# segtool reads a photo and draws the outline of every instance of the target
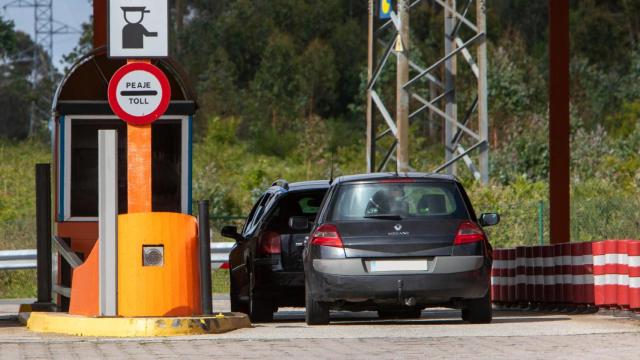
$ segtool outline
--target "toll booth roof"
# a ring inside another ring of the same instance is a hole
[[[87,114],[106,115],[113,114],[107,100],[107,92],[109,81],[114,73],[122,66],[126,64],[126,59],[111,59],[107,57],[107,47],[100,47],[78,60],[61,81],[55,95],[53,103],[53,114],[58,115]],[[163,71],[168,78],[172,90],[170,104],[166,115],[193,115],[197,109],[197,105],[195,92],[182,68],[171,58],[165,59],[155,59],[151,62]]]

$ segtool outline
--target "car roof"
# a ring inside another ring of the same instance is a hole
[[[443,174],[433,173],[410,172],[404,173],[387,172],[383,173],[369,173],[341,176],[334,180],[333,184],[337,184],[349,182],[376,180],[388,179],[403,178],[407,178],[431,180],[451,181],[458,182],[458,180],[455,176]]]
[[[312,190],[325,190],[329,188],[330,184],[330,180],[312,180],[308,181],[296,182],[288,184],[288,189],[287,189],[280,185],[273,185],[272,188],[276,188],[281,190],[284,189],[289,192],[294,192]]]

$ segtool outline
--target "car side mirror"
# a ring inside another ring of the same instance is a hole
[[[309,228],[309,222],[307,217],[305,216],[293,216],[289,218],[289,227],[294,230],[297,231],[301,231],[308,230]]]
[[[481,226],[490,226],[497,225],[500,221],[500,215],[496,213],[483,213],[480,217],[479,222]]]
[[[240,234],[238,234],[236,226],[224,226],[221,230],[221,236],[229,238],[231,238],[237,241],[241,240],[241,238]]]

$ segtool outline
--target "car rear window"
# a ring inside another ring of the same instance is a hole
[[[297,233],[289,227],[289,219],[293,216],[306,216],[310,222],[314,221],[318,211],[326,190],[322,189],[313,191],[288,193],[281,199],[274,210],[268,226],[269,230],[275,231],[282,234],[287,233]]]
[[[376,183],[367,183],[345,184],[340,187],[334,200],[331,205],[329,220],[334,221],[344,221],[381,218],[389,216],[406,218],[424,219],[432,217],[466,219],[468,215],[459,191],[454,183],[446,182],[378,182]]]

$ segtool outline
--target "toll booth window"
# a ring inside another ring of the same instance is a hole
[[[181,212],[182,146],[182,137],[181,124],[179,120],[164,120],[153,123],[152,128],[152,211],[175,212]]]
[[[70,147],[71,152],[70,157],[71,164],[70,175],[71,179],[70,194],[70,217],[98,217],[98,130],[117,130],[118,136],[118,203],[119,213],[127,213],[126,164],[126,126],[121,120],[73,119],[71,126],[72,137]]]

